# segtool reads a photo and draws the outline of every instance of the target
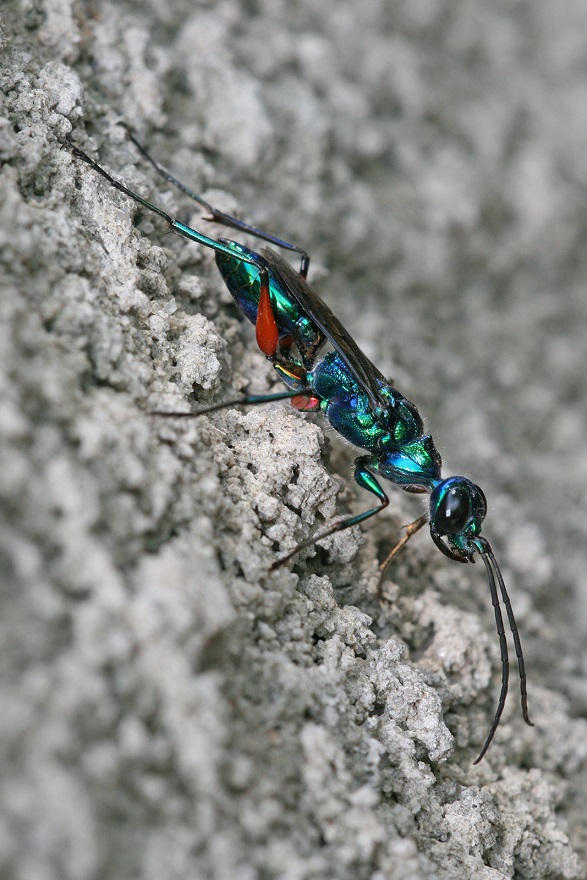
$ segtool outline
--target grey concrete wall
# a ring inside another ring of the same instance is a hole
[[[587,8],[581,0],[358,2],[49,2],[2,3],[0,143],[0,495],[1,501],[0,876],[22,880],[214,880],[579,878],[585,875],[586,642],[586,438]],[[485,529],[504,571],[526,651],[532,730],[520,718],[515,667],[504,720],[483,763],[472,766],[493,717],[500,679],[498,641],[483,567],[450,563],[422,531],[390,568],[379,598],[376,566],[423,504],[392,486],[387,513],[302,555],[286,570],[269,573],[270,563],[336,514],[365,509],[370,500],[352,482],[353,451],[319,421],[281,404],[250,410],[228,409],[197,420],[166,420],[149,415],[155,409],[183,411],[241,392],[267,390],[274,378],[219,279],[211,253],[185,242],[106,185],[60,146],[68,135],[146,197],[214,236],[228,233],[202,220],[200,208],[155,176],[117,123],[124,118],[162,162],[217,205],[305,246],[313,256],[311,280],[372,359],[420,408],[444,458],[446,473],[465,473],[483,486],[490,504]]]

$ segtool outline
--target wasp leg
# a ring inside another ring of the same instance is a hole
[[[136,138],[125,122],[121,122],[130,139],[142,155],[152,166],[158,174],[168,182],[175,186],[190,198],[194,200],[210,212],[210,217],[206,219],[249,234],[282,248],[299,254],[301,259],[300,274],[305,280],[307,276],[310,262],[309,254],[300,246],[290,243],[221,211],[215,208],[209,203],[176,178],[153,158],[140,142]]]
[[[288,390],[281,392],[259,395],[246,395],[211,405],[194,412],[183,412],[151,411],[148,415],[172,418],[192,418],[231,407],[241,405],[247,406],[252,405],[259,405],[282,400],[295,398],[300,394],[299,390]]]
[[[420,517],[405,527],[405,533],[394,545],[385,559],[379,566],[379,578],[377,592],[380,596],[384,575],[386,570],[389,565],[396,556],[404,547],[412,536],[420,530],[428,521],[428,514],[425,514]]]
[[[395,557],[407,543],[411,537],[419,531],[428,521],[428,514],[424,514],[411,523],[405,526],[405,534],[396,543],[392,548],[385,560],[380,564],[379,568],[382,574]]]
[[[361,513],[338,521],[328,529],[296,546],[290,553],[274,562],[270,569],[272,571],[282,566],[301,551],[312,546],[324,538],[363,522],[379,513],[389,505],[389,499],[374,476],[368,469],[371,459],[367,456],[361,456],[355,460],[355,467],[354,476],[355,480],[361,487],[366,489],[376,496],[380,501],[379,505]]]

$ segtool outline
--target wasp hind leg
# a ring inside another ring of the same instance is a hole
[[[215,208],[208,202],[180,181],[150,155],[144,146],[138,141],[129,127],[123,122],[118,123],[125,129],[130,139],[144,158],[148,161],[158,174],[169,183],[176,187],[207,210],[211,215],[206,219],[251,235],[269,243],[298,254],[300,258],[300,275],[305,279],[309,270],[310,258],[306,251],[301,247],[283,240],[252,225],[238,219]]]

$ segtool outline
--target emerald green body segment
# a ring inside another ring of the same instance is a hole
[[[217,251],[215,257],[217,265],[227,287],[240,309],[252,323],[256,323],[260,292],[260,275],[258,265],[243,261],[243,257],[254,258],[258,261],[262,261],[262,257],[240,244],[227,240],[220,240],[231,253]],[[282,285],[278,284],[273,276],[269,273],[269,286],[271,302],[278,326],[281,340],[295,338],[302,361],[308,365],[312,363],[317,351],[325,342],[325,335],[312,323],[296,301]]]
[[[368,397],[356,380],[345,362],[337,352],[330,352],[317,362],[308,376],[309,385],[321,401],[321,408],[332,427],[353,445],[372,452],[377,451],[371,463],[372,469],[387,479],[413,491],[430,491],[440,478],[440,458],[429,435],[423,434],[423,426],[415,408],[389,384],[382,386],[381,391],[389,402],[385,420],[378,418],[370,405]]]

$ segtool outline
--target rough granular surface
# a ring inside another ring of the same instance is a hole
[[[3,0],[0,67],[0,589],[0,875],[7,880],[540,880],[585,877],[587,568],[586,563],[587,166],[586,7],[583,0],[498,2],[342,0],[106,3]],[[486,758],[472,766],[493,718],[500,684],[499,646],[483,565],[456,565],[438,553],[425,529],[410,541],[378,587],[377,567],[408,522],[422,514],[422,502],[389,484],[390,508],[362,528],[338,533],[274,572],[271,563],[340,514],[363,511],[372,502],[352,481],[353,450],[314,417],[282,403],[249,409],[231,407],[196,419],[157,417],[279,387],[222,283],[211,253],[170,233],[164,223],[111,188],[62,146],[68,136],[144,197],[214,237],[237,235],[202,218],[202,208],[154,174],[119,122],[126,122],[159,160],[216,206],[309,249],[312,283],[375,363],[420,410],[443,456],[445,473],[464,473],[482,486],[490,504],[484,527],[503,569],[525,647],[532,729],[521,721],[515,660],[506,712]]]

